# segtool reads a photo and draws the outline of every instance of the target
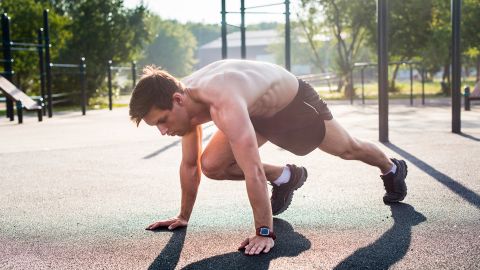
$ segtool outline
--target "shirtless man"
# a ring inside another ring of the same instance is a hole
[[[182,159],[180,167],[181,197],[181,207],[178,216],[156,222],[145,228],[151,231],[164,226],[172,230],[178,227],[187,226],[196,198],[201,173],[212,179],[245,180],[248,196],[253,213],[256,234],[244,240],[238,248],[245,248],[245,253],[251,255],[268,252],[274,245],[275,238],[272,214],[276,215],[286,210],[292,200],[293,192],[303,185],[307,177],[306,169],[295,165],[277,166],[261,163],[258,147],[269,141],[297,155],[305,155],[317,148],[344,159],[362,161],[380,169],[386,192],[383,198],[385,204],[402,201],[408,192],[405,183],[407,167],[404,161],[389,158],[374,144],[351,137],[333,118],[325,102],[321,100],[311,86],[279,66],[262,62],[239,60],[223,60],[211,64],[193,73],[181,82],[166,72],[153,67],[147,67],[132,94],[130,105],[130,117],[138,125],[142,120],[151,126],[157,127],[162,135],[182,136]],[[212,120],[218,128],[203,153],[201,125]],[[269,203],[267,180],[274,186]]]

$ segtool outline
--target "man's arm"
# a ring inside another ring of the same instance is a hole
[[[181,205],[179,214],[175,217],[165,220],[158,221],[145,228],[149,230],[154,230],[161,227],[168,227],[168,229],[172,230],[178,227],[187,226],[195,202],[201,175],[201,171],[200,160],[202,148],[202,130],[201,126],[197,126],[192,132],[185,134],[182,138],[182,159],[180,167],[181,197]]]
[[[201,178],[201,167],[200,162],[202,147],[202,129],[199,124],[192,132],[187,134],[182,137],[182,159],[180,167],[180,178],[182,194],[181,195],[181,207],[179,216],[187,220],[188,221],[192,212]]]
[[[229,91],[230,96],[226,97],[225,94],[221,94],[217,101],[211,104],[210,108],[210,112],[212,119],[220,130],[227,136],[236,161],[243,172],[245,177],[247,191],[254,217],[255,229],[266,225],[273,230],[273,223],[272,212],[268,195],[267,182],[263,166],[260,159],[256,137],[254,129],[249,117],[247,107],[245,100]],[[253,236],[245,240],[240,246],[240,248],[245,248],[245,253],[252,255],[262,252],[268,252],[274,245],[273,239],[260,236]]]

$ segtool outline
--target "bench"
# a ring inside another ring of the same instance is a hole
[[[466,111],[470,111],[470,101],[475,100],[480,100],[480,96],[471,96],[470,93],[470,88],[468,85],[464,90],[464,99],[465,109]]]
[[[18,122],[21,123],[23,122],[23,109],[30,111],[37,111],[38,117],[38,121],[42,121],[42,106],[35,101],[24,93],[8,80],[4,77],[0,75],[0,90],[9,98],[16,101],[17,106]]]

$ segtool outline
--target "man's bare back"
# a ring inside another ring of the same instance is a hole
[[[213,103],[219,98],[225,95],[246,101],[248,112],[250,117],[257,116],[267,117],[271,116],[285,107],[291,102],[297,93],[298,89],[298,80],[290,73],[279,66],[263,62],[259,62],[240,60],[223,60],[208,65],[187,77],[182,80],[190,97],[198,102],[209,104]]]

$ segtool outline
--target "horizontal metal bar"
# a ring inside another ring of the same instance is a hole
[[[133,67],[128,67],[116,66],[112,66],[111,69],[114,70],[125,70],[123,69],[127,70],[131,70],[132,68]]]
[[[76,71],[78,72],[72,71],[65,71],[63,72],[51,72],[51,75],[79,75],[83,73]]]
[[[229,24],[227,22],[226,26],[227,25],[232,27],[241,28],[241,26]]]
[[[11,45],[13,46],[17,46],[34,47],[38,47],[36,48],[43,47],[41,48],[45,47],[41,44],[29,43],[15,42],[11,42]]]
[[[245,12],[245,14],[285,14],[285,12]],[[237,14],[241,14],[241,12],[226,12],[228,13]]]
[[[0,72],[0,75],[13,75],[16,73],[13,71],[11,72]]]
[[[52,67],[67,68],[80,68],[80,64],[64,64],[50,63],[51,68]]]
[[[8,60],[4,59],[0,59],[0,63],[5,63],[9,62],[13,63],[14,61],[14,59],[10,59]]]
[[[14,51],[29,51],[36,52],[39,50],[36,48],[30,48],[16,47],[12,47],[11,50]]]
[[[285,3],[286,2],[282,2],[278,3],[275,3],[263,5],[255,6],[247,7],[244,9],[251,9],[265,7],[280,5],[284,5]]]

